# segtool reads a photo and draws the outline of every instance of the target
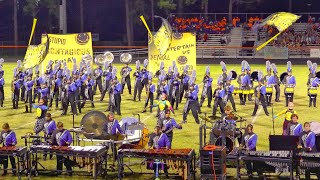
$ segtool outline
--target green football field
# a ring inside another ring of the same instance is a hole
[[[10,85],[12,80],[14,67],[17,63],[4,63],[3,68],[5,72],[5,100],[4,107],[0,109],[0,124],[8,122],[11,128],[16,132],[19,146],[24,146],[24,141],[19,138],[28,132],[32,132],[36,117],[36,113],[31,113],[25,114],[24,102],[19,101],[19,109],[12,109],[11,93],[11,89]],[[254,101],[249,102],[244,106],[239,106],[239,97],[235,96],[236,105],[238,110],[237,114],[247,119],[247,124],[252,123],[254,126],[254,131],[258,136],[258,141],[257,150],[268,150],[269,144],[268,136],[272,133],[272,108],[268,107],[270,116],[266,116],[261,106],[258,111],[257,116],[253,117],[251,115],[253,111]],[[298,112],[300,124],[309,121],[318,121],[319,117],[318,108],[310,107],[308,105],[307,87],[308,69],[307,65],[293,65],[293,74],[296,78],[297,84],[295,91],[294,99],[295,109]],[[183,130],[174,130],[174,135],[172,148],[194,148],[198,153],[199,147],[199,125],[196,124],[190,111],[187,124],[183,124]],[[121,105],[122,116],[116,115],[116,119],[121,120],[120,118],[132,116],[136,113],[140,113],[144,109],[145,89],[143,92],[141,102],[133,102],[133,95],[129,95],[126,86],[125,88]],[[62,112],[54,109],[49,112],[53,114],[53,119],[57,122],[62,121],[67,129],[72,127],[72,114],[69,113],[67,116],[59,116]],[[155,109],[152,114],[148,112],[146,113],[141,113],[141,120],[151,132],[156,124]],[[221,69],[220,65],[211,65],[211,75],[214,79],[213,87],[215,87],[219,74],[221,74]],[[281,86],[281,102],[275,103],[273,108],[275,113],[279,112],[285,108],[285,101],[283,93],[283,86]],[[202,88],[201,80],[203,78],[206,65],[197,65],[197,83],[200,84],[200,93]],[[43,176],[32,179],[62,179],[66,178],[73,179],[88,179],[89,177],[78,176],[74,175],[72,178],[65,176],[57,177]],[[75,126],[79,126],[82,118],[88,111],[92,110],[91,106],[87,104],[82,113],[75,117]],[[282,134],[282,125],[284,116],[275,119],[275,134]],[[185,101],[184,99],[173,117],[179,124],[182,120],[182,112]],[[104,111],[107,107],[107,97],[103,102],[96,103],[94,110]],[[241,68],[240,64],[233,65],[227,64],[228,71],[232,69],[239,73]],[[206,107],[207,103],[205,101],[200,118],[205,113],[212,114],[212,109]],[[265,73],[265,65],[256,65],[251,65],[251,70],[261,70]],[[128,177],[125,179],[152,179],[152,176],[145,176],[138,176]],[[50,161],[42,162],[46,167],[55,168],[55,161]],[[286,71],[286,65],[277,65],[279,74]],[[134,166],[135,172],[140,172],[140,166]],[[9,174],[6,178],[0,177],[0,179],[12,179],[13,177]],[[98,101],[101,95],[96,95],[94,100]],[[141,168],[145,171],[145,165]],[[120,64],[115,65],[120,68]],[[237,86],[235,80],[233,83]],[[132,77],[132,85],[134,81]],[[153,171],[147,171],[150,173]],[[273,99],[274,102],[274,94]]]

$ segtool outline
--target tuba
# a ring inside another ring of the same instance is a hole
[[[122,55],[121,53],[120,60],[121,62],[127,64],[131,62],[132,60],[132,55],[128,53],[123,53]],[[130,73],[131,72],[127,69],[129,68],[123,68],[121,72],[121,77],[123,78],[127,77]]]

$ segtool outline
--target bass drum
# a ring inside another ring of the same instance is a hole
[[[251,74],[251,79],[254,81],[258,81],[258,71],[253,71]]]
[[[228,154],[232,152],[234,148],[234,141],[231,137],[227,136],[225,138],[225,145],[222,144],[222,138],[221,136],[217,138],[214,144],[217,146],[226,146],[226,153]]]
[[[320,78],[320,71],[319,71],[316,73],[316,77],[319,78]]]
[[[280,81],[283,82],[284,82],[284,79],[288,74],[289,73],[285,72],[281,74],[280,77]]]
[[[232,70],[231,69],[232,77],[231,79],[233,80],[237,79],[237,75],[236,71]]]

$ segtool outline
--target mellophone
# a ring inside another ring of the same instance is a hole
[[[123,171],[124,163],[123,161],[124,157],[129,157],[149,159],[153,159],[164,160],[164,161],[170,169],[175,170],[176,170],[183,179],[191,179],[192,176],[196,177],[195,176],[195,151],[192,149],[158,149],[160,150],[154,149],[120,149],[118,152],[118,159],[117,157],[118,165],[118,177],[120,180],[123,176]]]
[[[1,162],[3,159],[1,158],[6,158],[9,156],[16,158],[17,167],[16,171],[17,170],[18,179],[21,179],[21,175],[24,171],[27,172],[28,170],[28,151],[27,147],[9,146],[5,147],[0,147],[0,154],[1,154],[0,158]]]
[[[77,167],[82,168],[86,167],[88,172],[91,173],[94,178],[95,178],[102,173],[103,163],[106,163],[106,147],[104,146],[83,146],[85,147],[78,146],[59,146],[39,145],[31,145],[30,148],[30,153],[35,155],[31,156],[32,160],[36,162],[34,167],[33,167],[37,172],[38,170],[38,160],[37,155],[40,154],[52,154],[67,157],[70,161],[71,165]]]

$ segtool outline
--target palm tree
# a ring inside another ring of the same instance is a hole
[[[79,0],[80,2],[79,1],[80,7],[80,31],[83,32],[84,30],[84,13],[83,4],[83,0]]]
[[[132,20],[130,14],[130,7],[129,9],[130,5],[130,0],[125,0],[125,4],[126,20],[126,32],[127,36],[128,46],[131,46],[133,44],[133,40],[132,25]]]
[[[17,12],[18,14],[17,10],[18,12],[17,8],[18,4],[17,0],[15,0],[13,1],[14,5],[13,4],[14,8],[13,6],[14,10],[13,18],[14,24],[14,43],[16,47],[18,44],[18,27]]]

